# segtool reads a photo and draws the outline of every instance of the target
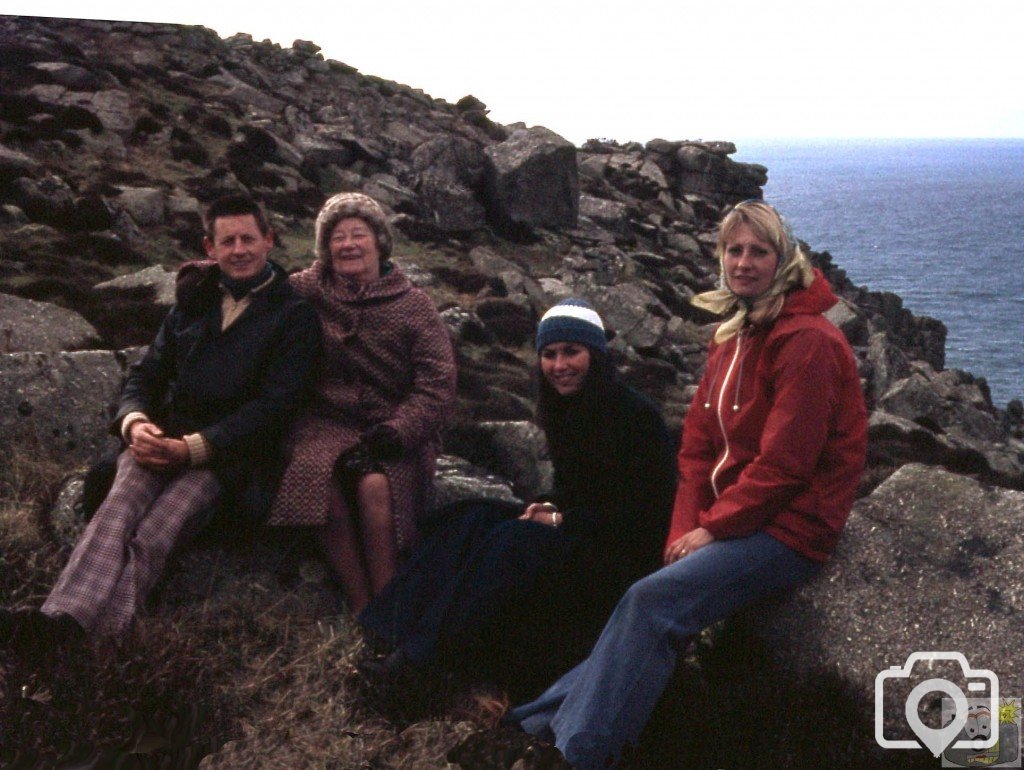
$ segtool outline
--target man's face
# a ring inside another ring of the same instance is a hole
[[[273,234],[269,230],[265,235],[261,233],[255,218],[250,214],[218,217],[213,222],[213,238],[204,237],[204,245],[207,255],[217,262],[223,274],[232,279],[243,280],[256,276],[262,271],[267,262],[267,256],[273,245]]]

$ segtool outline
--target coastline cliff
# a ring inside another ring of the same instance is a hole
[[[310,263],[314,215],[329,194],[348,189],[366,191],[386,205],[397,231],[396,259],[437,304],[457,346],[460,395],[438,486],[450,498],[482,492],[525,498],[544,483],[545,451],[530,411],[533,328],[546,307],[571,294],[590,299],[616,335],[610,347],[627,380],[658,400],[672,426],[679,425],[700,373],[712,318],[688,303],[717,280],[713,249],[716,224],[730,204],[761,195],[770,169],[732,161],[732,143],[653,139],[643,144],[591,140],[579,148],[541,126],[497,125],[474,95],[450,103],[323,58],[313,42],[296,41],[289,49],[240,34],[225,40],[203,27],[0,16],[0,434],[5,456],[0,476],[13,476],[21,449],[64,472],[79,470],[108,448],[105,427],[125,368],[151,336],[170,303],[174,267],[201,252],[199,213],[204,203],[225,192],[245,190],[266,204],[279,242],[273,257],[292,270]],[[850,531],[827,579],[795,598],[773,622],[750,619],[758,636],[771,640],[783,665],[798,671],[827,670],[861,691],[911,643],[948,650],[970,643],[989,667],[1005,672],[1004,692],[1021,695],[1023,594],[999,576],[1021,573],[1024,497],[1024,409],[1018,399],[997,410],[982,379],[945,366],[945,328],[940,322],[908,312],[898,296],[853,285],[827,252],[811,252],[843,300],[829,315],[855,349],[871,415],[868,469]],[[323,623],[326,581],[294,577],[309,565],[282,557],[272,581],[283,596],[306,595],[305,621]],[[39,536],[53,558],[78,527],[72,506],[81,478],[64,485],[60,504]],[[949,590],[976,597],[935,636],[921,629]],[[0,558],[0,582],[17,602],[31,597],[28,562]],[[164,600],[174,612],[203,589],[178,574]],[[821,631],[812,651],[798,641],[808,626]],[[251,563],[235,554],[231,558],[252,587]],[[976,620],[988,629],[989,648],[975,637]],[[920,574],[932,575],[941,586],[920,588]],[[856,607],[842,614],[833,607],[845,597]],[[880,606],[880,592],[892,598],[891,612]],[[860,656],[843,646],[855,634]]]

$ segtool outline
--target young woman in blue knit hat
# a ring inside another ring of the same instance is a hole
[[[452,521],[417,549],[399,574],[358,618],[371,637],[394,650],[389,656],[363,663],[363,673],[381,679],[407,669],[444,668],[498,680],[521,697],[584,657],[610,611],[630,583],[656,568],[668,526],[676,482],[674,443],[655,404],[619,380],[610,362],[602,319],[586,301],[570,298],[554,306],[541,318],[536,337],[539,376],[538,421],[545,432],[554,469],[554,488],[525,507],[495,500],[463,501],[448,512]]]

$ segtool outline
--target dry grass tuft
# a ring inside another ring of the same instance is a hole
[[[0,606],[19,606],[33,602],[44,595],[60,567],[59,549],[46,537],[41,514],[55,499],[63,474],[61,467],[41,448],[30,440],[9,449],[0,461]]]
[[[26,506],[44,509],[53,503],[65,473],[59,462],[33,437],[30,435],[5,451],[0,466],[0,506]]]

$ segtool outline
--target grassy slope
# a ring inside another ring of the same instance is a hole
[[[260,535],[231,540],[214,530],[183,554],[158,593],[155,612],[139,625],[129,645],[96,648],[87,657],[38,652],[25,658],[0,651],[0,763],[29,767],[33,758],[104,756],[132,754],[135,768],[162,759],[172,767],[279,769],[445,768],[444,753],[469,731],[494,723],[508,702],[498,689],[446,680],[407,683],[390,693],[368,689],[353,672],[363,644],[347,615],[339,615],[337,597],[307,538]],[[879,752],[866,718],[871,709],[834,680],[795,685],[772,670],[769,653],[754,640],[726,632],[685,660],[644,737],[640,751],[626,763],[632,768],[780,767],[805,768],[933,767],[935,760],[921,752]],[[36,512],[53,497],[62,469],[39,455],[14,451],[0,474],[0,589],[5,604],[38,606],[66,557],[47,534]]]

